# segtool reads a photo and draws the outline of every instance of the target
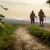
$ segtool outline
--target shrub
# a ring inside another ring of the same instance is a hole
[[[50,42],[50,31],[45,30],[41,27],[36,25],[30,25],[28,28],[28,29],[31,35],[32,34],[34,36],[36,36],[43,40],[45,42],[49,44]]]
[[[8,48],[9,48],[10,45],[12,45],[13,41],[14,40],[12,36],[14,31],[14,29],[18,26],[15,24],[4,24],[5,27],[0,29],[0,50],[4,50]]]

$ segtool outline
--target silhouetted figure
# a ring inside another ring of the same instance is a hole
[[[31,22],[32,23],[30,24],[35,23],[35,14],[33,10],[30,15]]]
[[[40,13],[38,14],[40,22],[40,26],[45,26],[43,25],[44,21],[44,17],[46,17],[42,9],[38,12]]]

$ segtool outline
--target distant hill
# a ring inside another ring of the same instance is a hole
[[[5,18],[1,21],[3,21],[7,23],[19,23],[28,24],[32,23],[28,20],[21,20],[15,19]],[[50,24],[50,23],[43,23],[46,25]],[[35,23],[39,25],[39,22],[37,22]]]
[[[7,18],[3,18],[5,19],[1,20],[7,23],[30,23],[30,21],[23,20],[13,19]]]

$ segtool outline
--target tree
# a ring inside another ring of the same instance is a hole
[[[0,29],[4,27],[3,23],[4,25],[4,22],[2,22],[2,18],[6,17],[5,16],[1,14],[0,15]]]
[[[2,18],[6,17],[5,16],[1,14],[0,15],[0,20],[1,22]]]
[[[5,16],[1,14],[0,13],[0,17],[3,17],[4,19]]]
[[[49,0],[45,3],[48,3],[50,6],[50,0]]]
[[[4,8],[3,5],[0,5],[0,7],[1,7],[5,10],[6,10],[7,12],[8,8]]]

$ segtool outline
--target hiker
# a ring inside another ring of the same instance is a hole
[[[43,25],[44,23],[44,17],[46,17],[42,9],[40,9],[39,14],[38,14],[40,22],[40,26],[45,26]]]
[[[35,23],[35,14],[33,10],[30,15],[31,22],[32,23],[30,24]]]

